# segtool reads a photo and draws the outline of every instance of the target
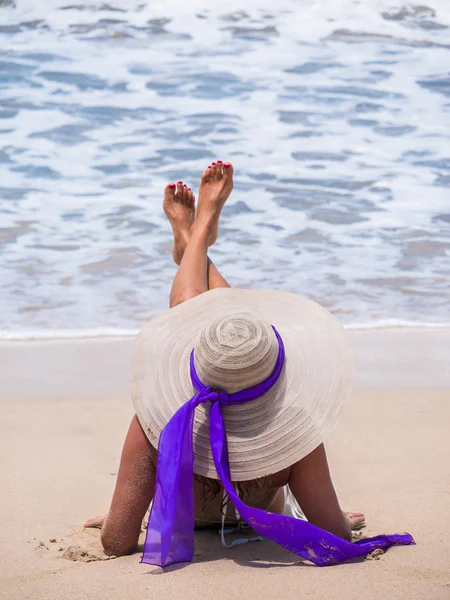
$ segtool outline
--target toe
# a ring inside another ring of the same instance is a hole
[[[176,189],[176,184],[172,183],[169,183],[165,188],[164,195],[164,199],[166,200],[173,201]]]
[[[191,189],[189,187],[188,192],[188,200],[189,206],[193,207],[195,204],[195,196]]]
[[[216,162],[212,162],[210,166],[211,175],[212,179],[216,179],[217,177],[217,166]]]
[[[234,169],[232,164],[228,162],[224,162],[223,165],[223,178],[228,181],[231,181],[233,177]]]
[[[183,193],[182,198],[183,203],[187,205],[188,205],[188,186],[185,184],[183,184],[183,188],[182,193]]]
[[[214,175],[217,180],[221,180],[223,176],[222,171],[222,161],[216,161],[214,168]]]
[[[178,201],[182,201],[183,197],[183,183],[182,181],[178,181],[176,185],[176,193],[177,199]]]
[[[201,179],[201,183],[207,183],[211,178],[211,166],[209,166],[204,172],[202,175]]]

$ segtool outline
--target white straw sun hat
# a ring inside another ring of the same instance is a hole
[[[293,464],[308,454],[326,439],[335,426],[350,395],[354,371],[352,352],[345,333],[338,320],[317,303],[303,297],[285,292],[221,288],[206,292],[151,319],[138,336],[134,345],[132,371],[132,397],[137,416],[150,442],[157,449],[160,433],[178,409],[197,393],[192,384],[190,373],[190,353],[195,350],[195,367],[200,379],[204,384],[231,394],[258,384],[271,374],[278,357],[279,345],[272,326],[276,328],[284,343],[286,356],[282,375],[271,390],[256,400],[240,405],[229,406],[222,409],[226,428],[232,481],[245,481],[273,474]],[[201,404],[195,411],[193,434],[195,460],[194,473],[218,479],[210,448],[208,404]]]

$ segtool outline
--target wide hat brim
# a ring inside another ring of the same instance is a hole
[[[276,328],[283,340],[286,354],[285,366],[278,382],[268,393],[249,403],[223,408],[227,437],[232,481],[246,481],[273,474],[294,464],[320,445],[333,430],[350,395],[354,374],[353,354],[345,332],[337,319],[317,303],[298,295],[285,292],[221,288],[206,292],[151,319],[138,335],[134,345],[132,365],[132,398],[138,419],[150,442],[157,449],[161,431],[178,409],[196,393],[190,378],[189,359],[201,329],[216,316],[236,312],[251,312],[265,319]],[[193,434],[194,448],[194,473],[208,477],[218,479],[210,448],[208,406],[202,403],[195,411]]]

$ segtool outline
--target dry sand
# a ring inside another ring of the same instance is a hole
[[[138,563],[140,554],[108,561],[101,553],[98,530],[82,530],[83,520],[106,512],[114,484],[122,442],[133,410],[126,393],[130,340],[95,340],[55,342],[6,342],[0,345],[0,534],[2,553],[0,564],[0,598],[10,600],[123,599],[128,598],[243,599],[346,598],[429,600],[450,599],[450,369],[450,332],[445,330],[353,332],[359,373],[355,392],[342,421],[327,444],[334,479],[344,509],[365,511],[368,525],[365,535],[409,532],[416,538],[417,546],[393,548],[377,559],[319,569],[267,541],[224,550],[215,531],[196,533],[196,562],[163,570]]]

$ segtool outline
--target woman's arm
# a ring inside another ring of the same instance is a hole
[[[315,450],[291,467],[289,479],[289,487],[309,522],[338,536],[349,541],[352,539],[350,519],[347,519],[340,507],[330,474],[324,445],[320,444]],[[364,521],[362,513],[356,513],[360,515]]]
[[[143,519],[153,498],[156,472],[154,460],[157,455],[155,450],[151,445],[142,429],[136,416],[133,416],[124,445],[115,489],[110,509],[104,520],[101,531],[101,541],[106,554],[117,556],[128,554],[135,551],[140,533]]]

